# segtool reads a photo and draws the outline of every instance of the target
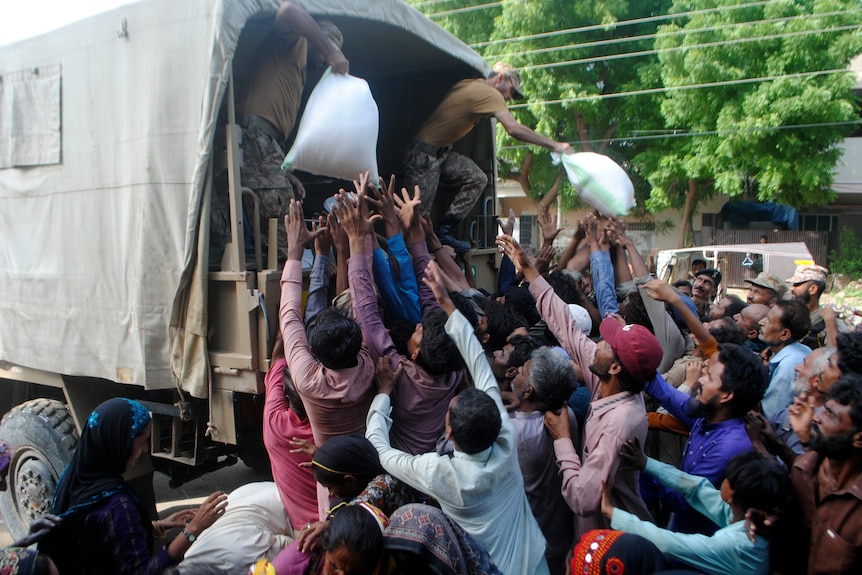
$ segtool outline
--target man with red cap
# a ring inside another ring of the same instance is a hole
[[[497,242],[529,283],[539,311],[549,328],[572,359],[581,366],[585,382],[591,393],[592,401],[585,425],[583,453],[580,457],[571,440],[568,417],[548,411],[545,416],[545,425],[554,440],[554,450],[563,480],[562,495],[577,516],[576,538],[593,529],[608,528],[609,523],[600,511],[602,484],[612,485],[611,498],[615,505],[645,520],[650,520],[649,512],[639,492],[639,475],[637,471],[620,469],[619,450],[624,442],[637,438],[644,446],[647,430],[647,420],[641,392],[645,382],[654,378],[663,355],[662,347],[654,335],[641,325],[624,325],[612,317],[606,318],[599,327],[604,341],[595,344],[575,323],[566,305],[534,267],[532,262],[515,240],[506,235],[498,237]]]

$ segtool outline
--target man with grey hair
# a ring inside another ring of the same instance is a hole
[[[828,390],[841,373],[836,370],[834,374],[829,371],[830,365],[829,361],[836,348],[822,347],[814,350],[800,363],[795,368],[796,375],[791,385],[794,397],[803,399],[808,396],[820,395],[820,386],[824,386],[823,394],[828,394]],[[780,439],[797,454],[804,453],[804,447],[801,440],[794,431],[791,425],[791,406],[787,406],[769,417],[769,422]]]
[[[524,487],[533,513],[547,541],[546,557],[552,575],[564,573],[566,555],[573,545],[574,537],[574,515],[562,495],[562,480],[557,471],[554,452],[553,439],[545,432],[543,424],[545,411],[567,410],[573,442],[577,445],[577,424],[574,413],[565,403],[577,385],[577,376],[571,363],[561,351],[548,347],[539,347],[533,351],[528,360],[517,369],[517,373],[512,382],[512,389],[519,402],[518,408],[508,414],[518,436],[518,460],[524,480]]]
[[[305,195],[304,187],[294,175],[282,169],[286,139],[292,131],[298,115],[309,70],[321,73],[328,64],[336,74],[347,74],[349,63],[340,49],[343,41],[342,33],[331,22],[315,20],[305,9],[289,0],[284,0],[278,8],[271,31],[263,40],[256,51],[243,96],[237,99],[237,121],[242,128],[241,151],[241,187],[252,189],[260,200],[259,214],[261,229],[265,229],[269,218],[282,219],[287,213],[290,200],[295,198],[301,201]],[[230,240],[230,214],[226,187],[218,186],[214,194],[211,221],[211,245],[221,247]],[[284,227],[277,226],[279,262],[286,260],[286,239]]]
[[[572,153],[571,144],[554,141],[517,122],[505,104],[510,100],[523,98],[520,75],[516,69],[500,61],[487,78],[465,79],[458,82],[450,89],[436,109],[420,128],[405,158],[406,170],[405,177],[408,189],[418,184],[422,192],[422,214],[429,216],[440,181],[459,190],[441,219],[436,225],[436,234],[442,243],[451,246],[458,254],[471,250],[469,243],[454,238],[455,227],[471,210],[481,196],[488,182],[487,174],[471,159],[450,149],[454,144],[469,133],[478,122],[494,116],[512,138],[526,143],[541,146],[560,154]]]

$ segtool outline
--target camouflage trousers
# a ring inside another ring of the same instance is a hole
[[[253,190],[258,199],[262,250],[264,262],[268,248],[268,220],[275,217],[280,221],[277,228],[278,258],[280,262],[286,260],[287,254],[286,232],[282,221],[288,210],[290,200],[294,198],[294,192],[285,172],[281,167],[285,154],[277,142],[269,136],[257,130],[242,128],[241,153],[241,186]],[[216,248],[222,248],[231,240],[229,194],[226,179],[219,179],[214,184],[210,220],[210,246]],[[243,198],[243,210],[249,220],[249,235],[253,229],[250,219],[254,213],[253,204],[248,198]],[[253,240],[245,242],[249,248],[253,246]]]
[[[421,213],[426,216],[430,213],[439,185],[441,184],[458,188],[458,192],[444,214],[453,217],[460,221],[466,217],[482,195],[488,182],[487,176],[473,160],[448,148],[436,148],[417,139],[407,153],[405,160],[406,167],[405,180],[411,193],[414,185],[419,185],[421,192]]]

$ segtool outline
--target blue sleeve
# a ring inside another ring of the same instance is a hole
[[[509,259],[507,255],[503,255],[502,258],[498,275],[497,293],[500,294],[504,293],[514,282],[517,274],[513,262]]]
[[[304,320],[306,325],[310,324],[314,317],[327,307],[329,298],[328,293],[329,275],[328,271],[330,260],[329,256],[317,255],[314,261],[309,280],[309,289]]]
[[[387,311],[394,317],[403,318],[403,309],[401,301],[397,294],[390,268],[388,259],[383,249],[379,247],[374,249],[372,257],[372,272],[380,297]]]
[[[392,273],[394,285],[399,297],[404,315],[403,318],[413,323],[418,323],[423,319],[419,301],[419,288],[411,257],[404,242],[403,236],[399,234],[387,239],[391,258],[397,262],[398,268],[398,273]]]
[[[695,419],[689,416],[690,406],[693,400],[690,395],[675,388],[665,381],[661,374],[656,373],[656,377],[646,383],[644,387],[644,391],[653,398],[672,415],[690,429],[691,429],[694,423]]]
[[[619,309],[616,297],[615,280],[612,263],[609,251],[598,250],[591,253],[590,257],[591,271],[594,289],[599,310],[602,317],[606,317],[610,313],[619,313]]]

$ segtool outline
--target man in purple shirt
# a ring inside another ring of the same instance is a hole
[[[766,374],[759,358],[742,346],[723,343],[717,356],[713,356],[697,384],[695,398],[671,386],[660,375],[646,384],[644,390],[672,415],[691,430],[680,468],[686,473],[707,478],[717,489],[724,479],[727,462],[736,455],[751,451],[752,447],[746,431],[743,416],[758,404],[766,388]],[[675,513],[673,532],[713,534],[717,528],[715,524],[685,504],[682,498],[671,495],[661,498]]]

